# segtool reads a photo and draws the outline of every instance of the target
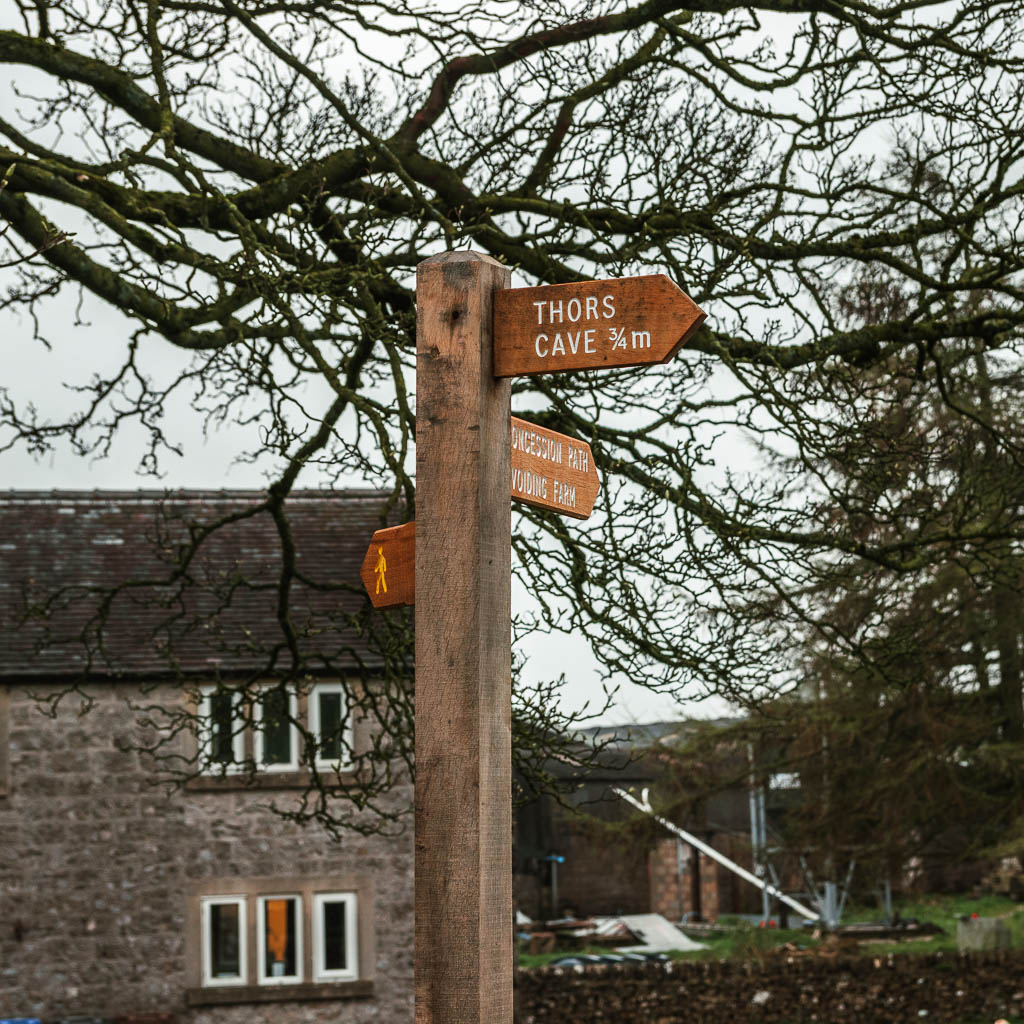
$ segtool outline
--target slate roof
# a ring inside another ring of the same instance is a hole
[[[92,624],[101,598],[88,589],[132,579],[166,579],[174,569],[176,547],[187,535],[189,524],[207,523],[258,504],[266,495],[257,491],[101,492],[12,492],[0,493],[0,678],[37,678],[77,675],[90,663],[90,673],[106,676],[160,676],[177,672],[228,675],[256,669],[283,637],[276,616],[281,541],[272,518],[265,512],[245,518],[214,532],[191,569],[192,581],[183,594],[170,587],[145,586],[131,589],[113,599],[101,648]],[[376,491],[301,491],[290,495],[285,507],[296,547],[296,568],[317,584],[343,585],[346,589],[323,591],[298,583],[292,589],[292,621],[303,634],[303,652],[327,652],[334,668],[374,660],[364,639],[344,618],[367,606],[358,573],[373,531],[381,527],[385,495]],[[35,606],[62,587],[68,592],[46,618],[23,618],[26,607]],[[92,651],[91,663],[81,636],[84,630]]]
[[[659,746],[671,746],[685,742],[692,734],[695,727],[704,725],[722,729],[739,723],[744,719],[733,717],[720,717],[713,719],[681,719],[644,723],[628,723],[619,725],[587,726],[576,730],[578,735],[591,742],[604,744],[606,749],[623,751],[655,748]]]

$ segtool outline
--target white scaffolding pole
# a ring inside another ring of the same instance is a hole
[[[665,828],[734,873],[787,905],[809,920],[820,920],[820,915],[786,894],[764,879],[759,878],[695,836],[656,813],[647,800],[647,790],[643,791],[644,800],[639,800],[629,792],[618,787],[611,787],[614,793],[654,819]]]

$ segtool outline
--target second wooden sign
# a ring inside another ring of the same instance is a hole
[[[512,416],[511,421],[511,497],[524,503],[578,519],[586,519],[591,515],[600,484],[591,449],[587,443]]]

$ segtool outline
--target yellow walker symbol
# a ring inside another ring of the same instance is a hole
[[[413,605],[415,600],[415,522],[410,522],[402,525],[375,530],[360,567],[360,578],[374,607],[379,609]],[[388,557],[383,553],[387,547]]]
[[[378,559],[374,571],[378,575],[376,586],[376,593],[380,594],[382,586],[385,594],[387,593],[386,573],[387,569],[387,563],[383,553],[383,547],[378,545]]]

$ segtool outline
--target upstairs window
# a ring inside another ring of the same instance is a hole
[[[241,713],[241,696],[237,692],[214,686],[205,686],[200,689],[200,700],[198,709],[199,729],[199,767],[202,772],[209,773],[241,771],[244,767],[245,753],[244,727]]]
[[[353,734],[345,689],[341,683],[316,683],[309,694],[309,728],[315,747],[315,765],[318,770],[343,770],[351,767]]]
[[[299,766],[299,737],[295,723],[298,716],[298,703],[295,691],[290,688],[273,687],[263,690],[255,702],[254,727],[254,757],[258,770],[271,772],[296,771]]]
[[[255,771],[256,775],[267,775],[260,785],[305,785],[309,779],[303,775],[313,767],[319,772],[345,772],[353,769],[354,726],[346,688],[341,682],[319,682],[300,692],[293,686],[270,685],[245,691],[222,685],[200,686],[197,708],[198,772],[201,777],[232,775]],[[277,783],[270,778],[275,774],[281,777]]]

